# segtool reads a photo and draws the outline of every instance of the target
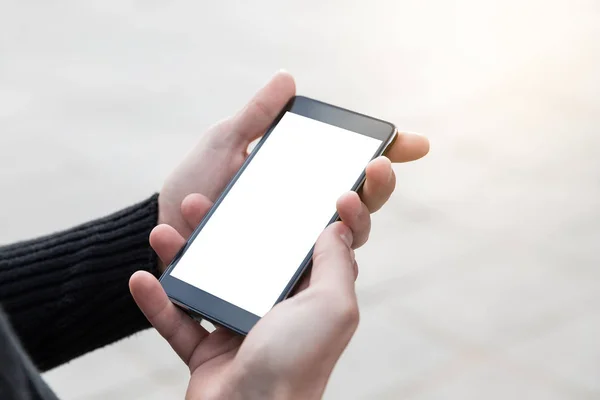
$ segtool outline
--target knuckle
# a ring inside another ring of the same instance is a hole
[[[353,268],[355,282],[358,277],[359,273],[359,267],[357,262],[355,259],[353,266]]]
[[[272,114],[272,112],[263,99],[259,98],[254,98],[250,103],[254,110],[253,115],[257,115],[266,120],[269,119],[273,119],[274,117]]]
[[[318,265],[324,262],[326,262],[327,258],[327,256],[325,252],[321,251],[316,251],[313,255],[313,264]]]
[[[356,298],[352,296],[345,295],[341,293],[334,293],[320,289],[312,292],[312,300],[316,302],[316,306],[319,310],[320,316],[329,323],[334,330],[340,334],[345,333],[353,333],[358,326],[360,319],[360,314],[358,304]]]
[[[392,187],[392,191],[394,190],[396,183],[397,178],[396,175],[395,171],[392,169],[391,175],[390,178],[390,184]]]
[[[337,300],[335,307],[336,322],[342,329],[347,330],[354,330],[358,325],[360,318],[360,314],[358,305],[356,301],[346,299],[344,300]]]
[[[353,248],[356,249],[360,248],[361,247],[368,242],[370,233],[368,231],[359,237],[359,240],[356,240],[354,244],[353,242]]]

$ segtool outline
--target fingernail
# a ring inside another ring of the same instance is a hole
[[[398,131],[398,135],[404,136],[405,137],[410,136],[414,136],[421,137],[426,136],[423,134],[418,132],[410,131]]]
[[[344,231],[341,235],[341,237],[345,244],[349,247],[351,247],[353,241],[353,237],[352,233],[350,229],[346,227],[344,227]]]

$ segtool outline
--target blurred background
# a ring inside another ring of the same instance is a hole
[[[398,187],[392,201],[375,217],[371,242],[357,253],[362,270],[357,284],[362,318],[357,334],[337,366],[326,394],[326,399],[600,399],[600,158],[600,2],[593,0],[481,1],[477,0],[255,1],[72,0],[59,2],[0,0],[0,243],[6,243],[55,231],[111,212],[149,196],[210,124],[235,112],[277,69],[286,68],[296,76],[299,93],[395,122],[400,129],[429,135],[433,147],[428,158],[410,165],[397,165]],[[147,331],[45,374],[50,385],[66,400],[183,398],[189,376],[184,366],[153,331]]]

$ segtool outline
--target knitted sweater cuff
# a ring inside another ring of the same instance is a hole
[[[47,370],[76,357],[125,337],[149,326],[144,316],[138,309],[129,292],[128,279],[135,270],[146,270],[158,276],[157,257],[149,245],[148,238],[150,232],[157,223],[158,209],[158,194],[145,201],[101,219],[49,236],[0,248],[0,300],[25,348],[39,369]]]

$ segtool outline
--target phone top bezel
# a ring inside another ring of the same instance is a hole
[[[375,153],[372,158],[382,155],[396,137],[396,129],[394,125],[388,122],[302,96],[296,96],[288,102],[249,155],[239,170],[228,184],[214,204],[182,248],[174,258],[160,278],[161,283],[169,298],[177,305],[196,316],[200,316],[216,324],[221,325],[241,334],[247,334],[260,317],[221,299],[207,292],[174,277],[170,274],[191,244],[252,160],[286,112],[297,114],[380,140],[382,143]],[[274,305],[288,297],[299,280],[311,264],[313,249],[312,247],[284,289]],[[365,180],[365,171],[361,175],[350,190],[358,191]],[[340,219],[335,211],[328,225]]]

